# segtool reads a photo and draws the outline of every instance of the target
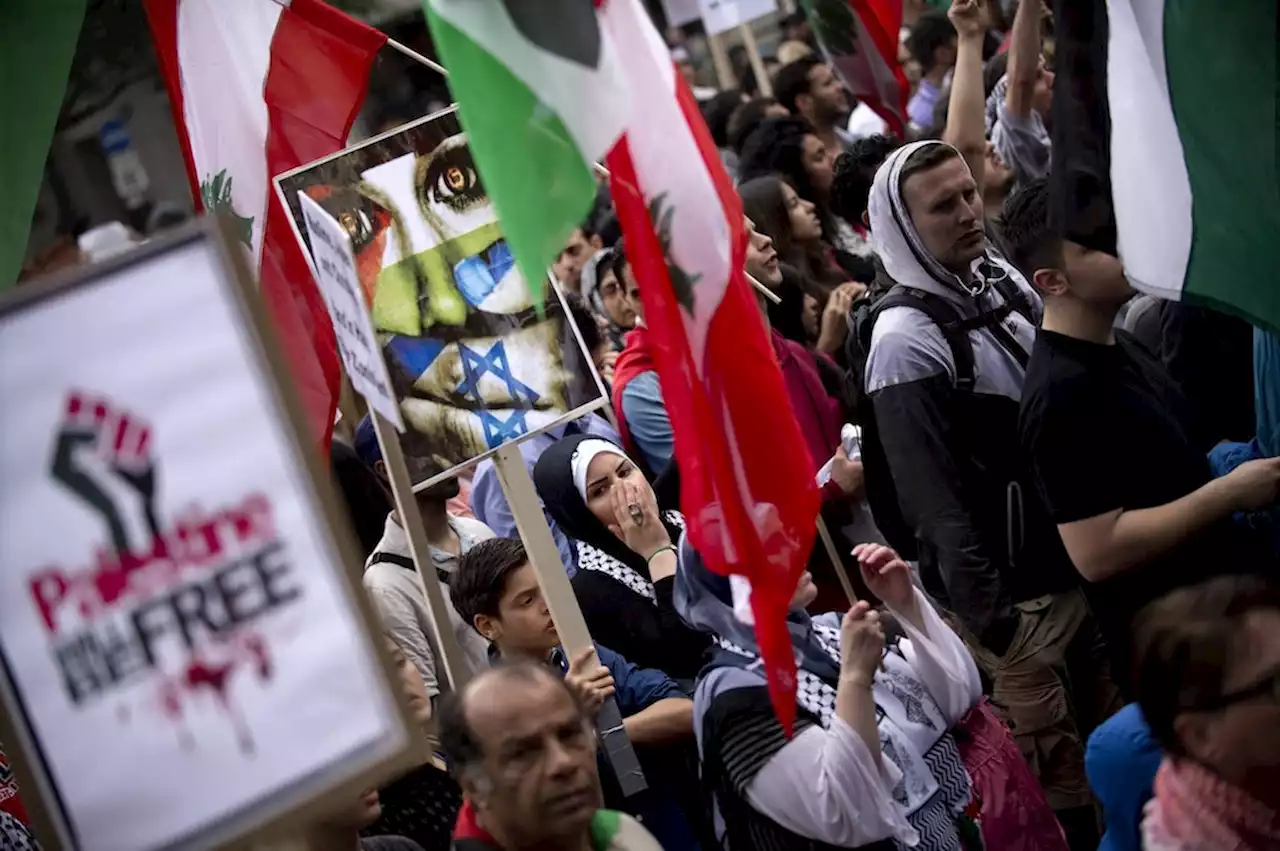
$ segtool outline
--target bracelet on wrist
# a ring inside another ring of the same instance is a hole
[[[674,545],[668,544],[659,548],[649,555],[645,560],[647,566],[651,564],[653,560],[661,554],[668,551],[672,552],[674,554],[676,553],[676,549]]]

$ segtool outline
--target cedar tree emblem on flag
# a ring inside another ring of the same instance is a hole
[[[677,301],[686,312],[692,315],[695,307],[694,287],[702,277],[702,273],[697,273],[691,276],[677,263],[671,250],[671,229],[675,211],[674,207],[666,205],[667,193],[663,192],[654,197],[649,206],[650,217],[655,226],[666,264],[672,287]]]
[[[237,238],[248,247],[252,248],[252,240],[254,217],[241,215],[235,210],[232,189],[233,178],[227,175],[227,169],[222,169],[216,175],[208,176],[200,183],[201,198],[205,208],[211,214],[229,217],[234,224]]]

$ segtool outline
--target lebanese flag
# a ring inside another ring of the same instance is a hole
[[[639,0],[607,0],[600,4],[600,20],[623,59],[632,108],[624,136],[607,157],[613,197],[643,301],[645,323],[674,437],[674,445],[690,539],[709,567],[719,573],[741,575],[750,581],[752,613],[775,713],[789,732],[795,719],[796,665],[786,625],[787,609],[812,547],[819,499],[806,444],[797,424],[757,300],[744,275],[746,239],[742,206],[694,99]]]
[[[370,69],[387,36],[316,0],[143,0],[171,103],[197,208],[230,216],[260,272],[260,292],[289,363],[312,433],[327,449],[339,392],[340,364],[331,322],[284,208],[270,185],[275,175],[343,149],[364,98]]]
[[[909,85],[898,59],[898,51],[902,18],[902,0],[801,0],[801,4],[812,24],[815,36],[824,54],[853,96],[876,112],[900,138],[905,138]]]

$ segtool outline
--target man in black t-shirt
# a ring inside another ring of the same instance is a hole
[[[1068,557],[1087,582],[1086,594],[1100,621],[1112,652],[1114,674],[1123,687],[1130,672],[1130,621],[1139,608],[1172,589],[1223,573],[1267,570],[1229,523],[1232,512],[1262,509],[1275,503],[1280,489],[1280,458],[1250,461],[1223,478],[1213,480],[1206,454],[1213,442],[1197,431],[1195,412],[1159,360],[1113,324],[1120,308],[1132,294],[1119,259],[1057,236],[1048,225],[1046,184],[1039,180],[1018,191],[1004,206],[1004,237],[1015,262],[1032,280],[1044,298],[1044,318],[1027,369],[1021,402],[1020,443],[1034,483],[1059,530]]]

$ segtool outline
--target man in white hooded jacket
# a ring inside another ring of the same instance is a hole
[[[1018,419],[1022,382],[1042,310],[1039,297],[987,239],[981,193],[960,153],[942,142],[926,141],[900,147],[878,169],[868,205],[872,242],[894,286],[874,308],[865,382],[881,446],[904,522],[915,534],[925,587],[958,617],[973,639],[980,663],[994,679],[994,701],[1005,708],[1021,746],[1073,840],[1097,847],[1091,797],[1083,769],[1083,743],[1093,725],[1120,704],[1107,672],[1099,634],[1056,531],[1029,481],[1018,448]]]

